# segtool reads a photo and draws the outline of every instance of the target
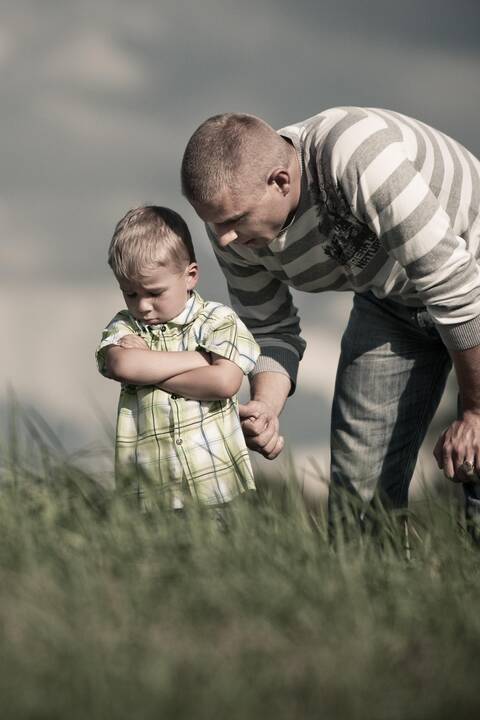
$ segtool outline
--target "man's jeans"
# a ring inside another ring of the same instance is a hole
[[[340,512],[342,516],[347,497],[349,509],[357,515],[360,523],[374,503],[379,499],[384,508],[399,509],[407,506],[409,487],[420,447],[441,398],[451,366],[450,356],[426,310],[406,307],[386,299],[380,300],[370,293],[355,294],[352,311],[342,341],[332,412],[331,447],[331,486],[329,498],[330,517]],[[473,521],[480,516],[480,483],[468,483],[464,485],[467,517]]]

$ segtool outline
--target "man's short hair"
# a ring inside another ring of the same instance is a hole
[[[108,251],[108,262],[117,278],[129,280],[139,279],[147,271],[171,264],[180,271],[196,260],[191,236],[187,225],[178,213],[166,207],[147,205],[129,210],[117,224]]]
[[[195,204],[210,203],[227,188],[232,194],[237,194],[246,183],[251,191],[259,188],[266,182],[272,169],[279,165],[288,165],[289,157],[288,146],[284,139],[264,121],[254,115],[233,113],[225,113],[210,117],[199,126],[190,139],[185,149],[181,171],[182,192],[189,201]]]

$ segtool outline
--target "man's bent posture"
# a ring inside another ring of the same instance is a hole
[[[460,144],[427,125],[394,112],[371,108],[337,107],[276,132],[256,116],[231,113],[210,118],[197,129],[187,145],[182,166],[182,190],[206,225],[219,263],[226,278],[234,308],[253,333],[262,350],[252,385],[252,399],[242,410],[244,431],[252,448],[273,459],[284,446],[277,420],[288,395],[292,392],[304,346],[288,286],[307,292],[354,291],[353,309],[343,337],[333,403],[331,435],[331,506],[345,489],[366,511],[376,495],[391,508],[405,507],[418,451],[442,394],[452,360],[458,380],[461,414],[443,433],[433,452],[446,476],[464,482],[468,513],[474,514],[480,493],[474,468],[480,468],[480,275],[478,263],[480,234],[480,162]]]

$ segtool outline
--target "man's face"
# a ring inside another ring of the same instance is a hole
[[[122,279],[119,282],[128,310],[138,320],[150,325],[165,323],[177,316],[184,308],[190,295],[190,291],[196,284],[198,277],[198,271],[196,263],[192,263],[183,272],[172,266],[162,266],[145,272],[139,280],[129,281]]]
[[[287,220],[292,210],[292,195],[274,181],[268,183],[257,193],[247,191],[232,195],[227,189],[215,201],[207,205],[195,205],[196,212],[203,221],[210,224],[215,233],[220,247],[225,247],[231,243],[253,247],[260,247],[270,242],[279,235]]]

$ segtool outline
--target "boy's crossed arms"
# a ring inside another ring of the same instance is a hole
[[[192,351],[171,351],[151,350],[143,338],[132,333],[123,336],[114,344],[105,348],[105,369],[108,377],[121,382],[138,385],[157,385],[164,391],[177,394],[195,400],[216,400],[230,398],[237,394],[242,382],[244,372],[237,364],[219,355],[200,350]]]

